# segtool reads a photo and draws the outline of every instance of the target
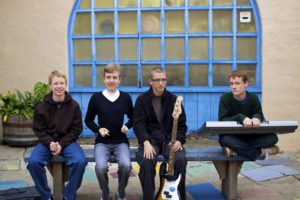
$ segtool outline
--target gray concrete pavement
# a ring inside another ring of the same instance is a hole
[[[261,182],[256,182],[240,174],[238,180],[238,199],[257,200],[263,200],[267,199],[278,200],[300,200],[300,175],[291,175],[265,181]],[[6,181],[25,180],[29,186],[33,185],[32,180],[26,168],[26,163],[24,163],[23,158],[26,148],[22,148],[10,147],[6,145],[0,145],[0,181]],[[187,181],[186,185],[190,186],[194,184],[199,184],[208,183],[215,187],[218,190],[220,190],[220,181],[214,166],[209,162],[189,162],[187,170]],[[94,163],[89,163],[86,168],[83,182],[81,187],[78,191],[78,200],[85,200],[100,199],[101,192],[96,179],[94,171]],[[129,184],[127,188],[127,199],[132,200],[141,199],[142,193],[139,181],[137,175],[138,167],[137,163],[133,163],[133,170],[132,175],[129,180]],[[284,160],[288,159],[294,161],[287,165],[288,168],[300,171],[300,152],[295,153],[285,152],[271,157],[271,159],[280,159]],[[117,189],[117,180],[116,175],[117,167],[115,163],[110,166],[110,186],[113,199]],[[244,170],[261,167],[253,162],[246,162],[243,166],[242,170]],[[205,199],[204,196],[200,197],[192,197],[192,195],[188,193],[188,199]],[[51,177],[48,173],[49,180],[49,184],[52,185]],[[157,179],[157,186],[158,184],[158,177]]]

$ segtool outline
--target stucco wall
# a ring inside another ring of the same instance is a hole
[[[17,88],[23,90],[31,90],[34,83],[38,81],[47,81],[47,77],[50,72],[55,69],[61,70],[67,74],[68,68],[67,33],[69,16],[75,0],[64,1],[60,0],[43,1],[39,0],[0,0],[0,93]],[[268,120],[286,120],[288,119],[300,121],[300,102],[298,98],[300,95],[300,82],[298,79],[300,75],[300,25],[299,20],[300,0],[257,0],[260,12],[262,22],[263,42],[262,56],[263,110]],[[287,151],[300,150],[300,129],[294,134],[281,135],[279,144],[282,149]]]
[[[263,93],[262,97],[263,101],[263,109],[266,116],[269,120],[288,120],[288,119],[300,121],[300,103],[299,99],[300,93],[300,25],[299,21],[300,15],[300,0],[288,0],[284,1],[278,0],[260,0],[257,1],[260,11],[262,23],[262,30],[263,34],[262,39],[262,73]],[[296,133],[284,135],[280,135],[279,146],[284,150],[290,151],[295,150],[300,150],[300,127]]]
[[[17,88],[21,90],[31,90],[35,82],[40,81],[46,82],[48,74],[53,70],[57,69],[66,73],[68,68],[67,31],[70,13],[74,3],[72,0],[65,1],[59,0],[44,1],[38,0],[1,0],[0,3],[0,93]]]

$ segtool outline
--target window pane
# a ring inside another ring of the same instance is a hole
[[[184,60],[184,39],[182,38],[166,38],[166,59],[169,60]]]
[[[229,85],[228,76],[231,72],[232,71],[231,68],[233,66],[226,64],[221,65],[217,64],[218,65],[213,65],[213,85],[216,86],[227,86]]]
[[[208,38],[189,38],[189,58],[192,60],[207,60],[208,58]]]
[[[226,37],[228,38],[222,37],[214,37],[213,40],[213,58],[216,60],[228,60],[232,59],[232,38]]]
[[[226,5],[232,5],[232,0],[213,0],[213,5],[219,5],[217,6]]]
[[[237,4],[240,5],[250,5],[249,0],[237,0]]]
[[[97,86],[103,86],[105,85],[103,81],[103,76],[105,65],[97,65],[96,68],[96,82]]]
[[[120,39],[119,42],[119,50],[120,50],[119,54],[120,60],[137,60],[137,39],[131,39],[125,38],[127,39]]]
[[[237,67],[238,70],[242,70],[243,71],[247,74],[248,78],[248,82],[250,86],[255,86],[256,84],[256,65],[254,64],[238,64]]]
[[[159,7],[160,5],[160,0],[142,0],[142,7]]]
[[[121,68],[122,66],[121,85],[124,86],[137,86],[137,76],[138,78],[137,74],[138,68],[136,65],[122,65]]]
[[[81,10],[82,9],[87,8],[91,8],[91,0],[82,0],[81,4],[80,5]]]
[[[76,15],[76,19],[74,29],[74,34],[91,34],[91,20],[90,13],[79,13]]]
[[[152,68],[160,66],[161,65],[143,65],[142,68],[142,86],[147,86],[151,85],[149,83],[149,78],[150,72]]]
[[[190,11],[189,14],[189,32],[193,33],[196,32],[208,32],[208,11],[206,10],[197,10],[195,11]]]
[[[158,12],[142,12],[142,32],[145,33],[160,33],[161,29],[160,28],[160,13]]]
[[[199,6],[203,5],[207,6],[208,4],[208,0],[189,0],[189,5],[192,6]]]
[[[256,59],[256,38],[237,38],[237,58],[240,59],[248,59],[252,60]]]
[[[237,16],[237,31],[240,32],[254,32],[256,31],[255,22],[254,16],[251,10],[239,10]],[[244,14],[245,15],[249,16],[250,20],[249,22],[247,21],[241,21],[241,16],[242,18]]]
[[[215,11],[217,10],[213,11],[213,32],[232,32],[232,11]]]
[[[95,28],[96,30],[96,34],[113,34],[114,32],[114,17],[112,12],[97,12],[96,15],[96,23]]]
[[[74,77],[75,82],[75,86],[92,86],[92,67],[89,65],[75,65],[74,67],[74,71],[75,79]]]
[[[145,60],[160,60],[161,58],[161,42],[160,38],[144,38],[142,41],[142,59]]]
[[[119,15],[119,33],[122,34],[133,34],[137,33],[137,25],[136,12],[120,12]]]
[[[182,11],[166,11],[165,16],[166,14],[166,33],[183,33],[184,31],[184,12]]]
[[[165,5],[168,6],[184,6],[184,0],[165,0]]]
[[[114,39],[97,39],[96,42],[96,50],[97,60],[114,60]]]
[[[184,86],[184,75],[185,77],[184,69],[184,65],[166,65],[166,73],[168,80],[167,85],[172,86]]]
[[[114,6],[114,0],[96,0],[95,7],[98,8],[113,8]]]
[[[74,42],[74,60],[91,60],[92,56],[92,53],[91,40],[87,39],[75,39]]]
[[[118,3],[119,3],[119,7],[137,7],[137,0],[119,0]]]
[[[189,67],[190,87],[191,86],[207,86],[208,84],[208,65],[204,64],[191,64]]]

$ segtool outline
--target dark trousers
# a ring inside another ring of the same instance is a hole
[[[232,135],[228,134],[224,135],[220,135],[219,140],[220,145],[224,147],[228,147],[239,155],[244,156],[252,160],[255,160],[260,154],[261,156],[261,148],[266,148],[270,147],[274,145],[278,142],[278,138],[276,134],[272,133],[268,134],[257,134],[253,135],[249,134],[244,134]]]
[[[154,159],[147,159],[143,157],[144,151],[143,147],[139,147],[139,148],[136,154],[138,162],[140,166],[140,168],[139,177],[142,188],[143,194],[143,200],[153,200],[155,196],[155,178],[156,172],[155,168],[157,161],[157,157],[160,153],[164,156],[165,160],[168,160],[169,153],[170,149],[167,145],[163,152],[162,153],[162,149],[157,146],[153,145],[157,154],[155,155]],[[181,173],[182,177],[178,187],[178,190],[180,195],[180,199],[182,200],[186,200],[186,191],[185,187],[186,171],[187,162],[186,157],[186,153],[184,149],[181,151],[179,151],[175,153],[174,162],[174,175],[177,176]]]

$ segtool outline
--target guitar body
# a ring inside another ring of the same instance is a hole
[[[181,178],[181,174],[180,173],[178,177],[176,180],[172,180],[170,181],[161,176],[160,177],[160,185],[159,190],[155,198],[157,200],[180,200],[180,195],[178,191],[178,186],[180,182]]]

